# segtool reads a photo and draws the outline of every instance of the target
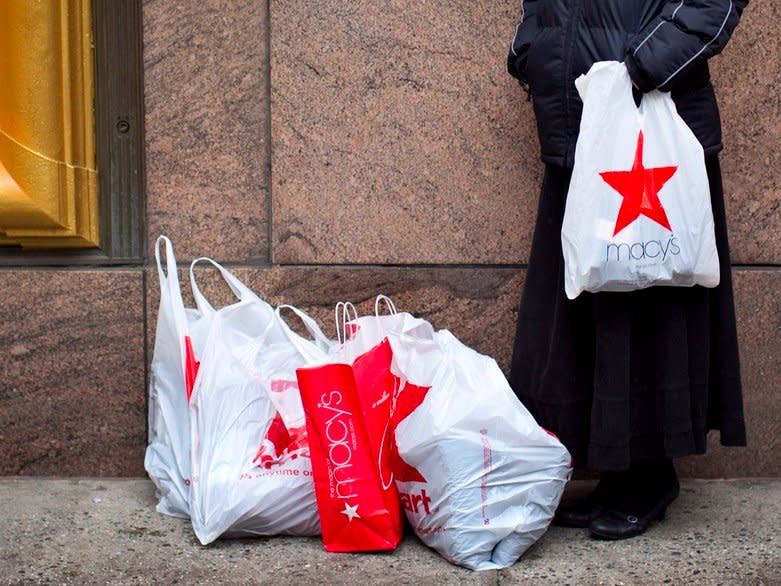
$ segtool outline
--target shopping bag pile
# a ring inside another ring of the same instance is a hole
[[[391,419],[393,399],[398,386],[398,379],[391,372],[392,353],[386,336],[424,322],[406,314],[397,314],[391,300],[384,296],[378,296],[374,316],[347,319],[353,304],[337,304],[337,337],[339,344],[326,360],[319,365],[300,368],[297,373],[311,445],[315,488],[322,524],[324,549],[336,552],[393,550],[403,537],[402,506],[393,477],[391,447]],[[390,310],[390,315],[379,315],[379,304],[384,301]]]
[[[157,489],[159,512],[191,519],[195,534],[204,545],[222,537],[257,535],[322,535],[324,549],[331,552],[390,551],[403,539],[404,515],[417,536],[451,562],[476,570],[511,566],[548,527],[571,472],[570,455],[555,437],[540,427],[517,399],[495,361],[468,348],[450,333],[406,312],[397,312],[391,299],[378,295],[374,315],[358,316],[351,302],[336,304],[336,338],[331,340],[311,317],[291,305],[270,306],[220,264],[209,258],[195,259],[189,269],[195,308],[184,308],[172,243],[162,235],[155,246],[161,292],[150,388],[150,439],[144,464]],[[198,288],[195,268],[200,262],[213,265],[237,298],[235,303],[216,309]],[[296,331],[287,322],[292,319],[301,321]]]

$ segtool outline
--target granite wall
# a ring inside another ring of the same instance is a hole
[[[409,0],[347,2],[288,0],[144,1],[148,250],[160,232],[172,237],[181,264],[206,253],[223,262],[270,301],[297,303],[330,326],[332,302],[346,297],[367,304],[378,291],[392,295],[399,306],[429,318],[508,367],[514,324],[528,257],[542,168],[530,105],[504,70],[506,50],[517,19],[517,0],[488,3],[459,0],[434,4]],[[159,288],[152,260],[143,266],[84,269],[24,268],[0,270],[0,474],[133,476],[143,474],[146,369],[151,353]],[[781,40],[764,23],[781,21],[781,6],[769,0],[754,1],[724,55],[713,60],[714,77],[723,109],[726,149],[722,156],[733,257],[749,441],[747,449],[721,449],[715,433],[708,456],[684,460],[681,470],[689,476],[781,476],[781,224],[781,149]],[[201,271],[204,289],[218,304],[230,298],[212,271]]]

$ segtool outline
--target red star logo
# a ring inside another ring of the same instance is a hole
[[[643,131],[639,133],[634,163],[632,169],[628,171],[609,171],[599,173],[603,180],[621,195],[623,199],[615,225],[614,236],[637,219],[641,214],[656,222],[668,230],[672,231],[665,211],[657,194],[664,185],[674,174],[678,167],[674,166],[652,168],[648,169],[643,166]]]
[[[185,387],[187,402],[189,403],[194,387],[195,380],[199,369],[200,363],[195,356],[190,336],[185,336]]]
[[[402,459],[399,453],[395,438],[395,430],[399,423],[407,417],[423,402],[430,387],[422,387],[407,383],[401,393],[397,396],[391,422],[394,433],[390,434],[391,461],[395,480],[404,481],[427,482],[421,473]]]

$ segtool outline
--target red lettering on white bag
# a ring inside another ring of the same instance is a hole
[[[331,475],[331,495],[343,499],[357,497],[357,493],[345,494],[341,491],[352,489],[354,481],[350,474],[352,466],[352,448],[348,440],[351,436],[352,424],[352,413],[334,406],[342,403],[343,397],[340,391],[334,390],[329,393],[322,395],[318,408],[328,410],[332,416],[326,420],[325,433],[328,444],[328,458],[334,469]]]
[[[448,531],[450,528],[442,527],[432,527],[428,528],[419,526],[415,528],[415,533],[420,536],[425,535],[433,535],[442,534]],[[451,563],[455,563],[454,562],[445,556]]]
[[[420,493],[412,493],[398,492],[404,509],[411,513],[420,514],[420,506],[421,504],[426,515],[431,514],[430,504],[432,500],[423,488]]]
[[[483,522],[485,526],[490,525],[490,519],[487,512],[488,506],[488,475],[492,468],[492,453],[488,438],[488,429],[481,429],[480,431],[483,450],[483,474],[481,480],[481,510],[483,518]]]

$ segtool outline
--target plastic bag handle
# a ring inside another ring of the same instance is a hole
[[[180,357],[183,370],[186,362],[184,342],[183,337],[188,335],[187,319],[182,298],[177,265],[172,242],[166,235],[160,235],[155,244],[155,256],[160,283],[161,303],[163,298],[163,293],[166,289],[171,306],[172,316],[179,336],[180,350]],[[165,262],[166,268],[164,271],[161,256],[161,244],[165,245]]]
[[[155,255],[159,278],[161,293],[164,288],[168,290],[170,298],[174,304],[175,317],[178,327],[182,332],[186,332],[186,319],[184,316],[184,306],[182,300],[178,271],[173,245],[170,239],[164,235],[160,235],[155,244]],[[161,258],[161,243],[165,244],[165,260],[166,270],[163,269]]]
[[[622,91],[622,98],[626,103],[627,107],[632,107],[636,113],[641,114],[642,112],[642,104],[645,100],[647,94],[643,93],[641,95],[639,104],[635,102],[632,81],[625,63],[620,61],[621,71],[619,75],[621,79]]]
[[[168,282],[172,275],[174,275],[174,280],[178,290],[178,275],[176,261],[171,240],[166,235],[160,235],[156,241],[155,246],[155,255],[158,271],[161,288],[164,284]],[[166,269],[164,272],[162,265],[160,247],[161,243],[165,243],[165,255]]]
[[[310,361],[317,361],[320,357],[313,354],[308,346],[314,344],[314,346],[325,353],[332,342],[327,338],[313,318],[294,306],[286,304],[281,304],[275,310],[275,314],[281,325],[288,339],[298,351]],[[282,309],[289,309],[299,317],[308,331],[314,337],[314,342],[302,338],[292,331],[280,313]]]
[[[335,319],[337,339],[338,343],[341,344],[345,343],[347,338],[346,331],[347,324],[351,321],[357,320],[359,316],[356,308],[353,303],[349,302],[338,301],[335,307]]]
[[[191,287],[196,305],[201,312],[215,312],[214,308],[210,302],[204,296],[197,285],[194,270],[195,266],[200,262],[205,261],[210,263],[219,270],[224,280],[238,300],[240,301],[249,296],[256,296],[241,281],[219,263],[208,257],[199,257],[192,261],[190,268],[190,277]]]
[[[589,87],[593,84],[596,77],[600,75],[603,70],[608,72],[613,76],[616,83],[620,84],[621,98],[625,105],[636,112],[640,111],[639,106],[634,101],[631,78],[624,62],[610,61],[604,61],[593,64],[586,74],[581,74],[575,81],[575,85],[581,99],[585,99],[585,94],[589,92]],[[641,101],[645,98],[645,93]]]

